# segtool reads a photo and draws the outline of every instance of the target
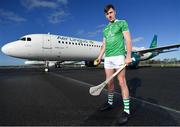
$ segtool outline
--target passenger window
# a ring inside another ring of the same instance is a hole
[[[27,41],[31,41],[31,37],[30,39],[28,36]]]

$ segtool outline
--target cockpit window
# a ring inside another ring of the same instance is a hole
[[[25,41],[31,41],[31,38],[29,37],[25,38],[27,37],[22,37],[24,38],[20,38],[20,40]]]
[[[28,36],[27,41],[31,41],[31,37],[30,39]]]
[[[19,40],[26,41],[26,38],[24,37]]]

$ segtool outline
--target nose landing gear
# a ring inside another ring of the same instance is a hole
[[[47,72],[49,72],[49,62],[47,61],[45,61],[45,67],[44,71]]]

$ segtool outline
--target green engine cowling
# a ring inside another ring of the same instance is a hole
[[[140,57],[136,52],[132,52],[131,57],[132,57],[132,61],[128,66],[128,67],[133,68],[137,68],[140,60]]]

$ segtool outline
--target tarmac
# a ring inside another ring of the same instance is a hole
[[[105,88],[100,95],[95,97],[89,94],[89,87],[99,84],[105,80],[105,76],[103,68],[68,68],[52,69],[47,73],[43,72],[43,68],[35,68],[8,67],[4,68],[0,68],[0,126],[8,125],[9,126],[51,126],[117,126],[117,116],[122,112],[123,108],[122,100],[118,83],[115,77],[114,82],[116,91],[114,99],[113,110],[101,112],[99,109],[107,100],[107,91]],[[131,101],[131,116],[128,122],[124,126],[180,126],[180,120],[180,68],[176,67],[160,68],[162,67],[142,67],[140,68],[131,70],[127,68],[126,78],[127,76],[127,83],[130,91]]]

